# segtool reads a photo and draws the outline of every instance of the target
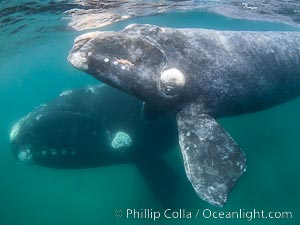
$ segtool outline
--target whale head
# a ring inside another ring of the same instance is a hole
[[[72,118],[72,113],[52,112],[44,113],[33,111],[33,112],[19,120],[12,128],[10,134],[10,142],[11,144],[13,157],[19,162],[33,165],[33,164],[56,168],[81,168],[89,164],[88,159],[90,159],[92,165],[92,157],[86,157],[89,153],[89,146],[82,147],[82,142],[84,141],[84,137],[80,137],[81,130],[88,131],[87,126],[81,125],[73,120],[73,123],[68,122],[68,117]],[[99,133],[99,142],[100,140],[101,135]]]
[[[54,106],[50,104],[41,106],[34,110],[32,112],[15,123],[10,132],[10,140],[13,157],[18,161],[22,163],[40,165],[55,168],[85,168],[102,166],[120,163],[127,160],[131,153],[132,140],[129,134],[123,131],[117,131],[110,134],[104,125],[92,118],[74,111],[63,111],[61,106]],[[68,96],[59,96],[58,102],[63,103],[62,99]],[[69,107],[71,103],[69,100],[65,102],[66,107]]]
[[[147,26],[145,25],[130,25],[120,32],[93,32],[82,35],[75,39],[73,48],[72,48],[68,57],[68,61],[76,68],[90,74],[97,79],[112,86],[135,96],[160,108],[166,108],[171,107],[181,96],[184,91],[186,82],[185,76],[180,70],[167,66],[167,58],[164,52],[156,42],[144,37],[140,28]],[[162,32],[161,28],[149,25],[150,32],[158,34]]]

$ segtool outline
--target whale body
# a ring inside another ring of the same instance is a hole
[[[159,203],[165,207],[173,207],[177,193],[178,176],[170,165],[163,157],[165,153],[178,146],[177,140],[176,117],[169,116],[153,120],[157,114],[156,110],[144,106],[142,102],[117,90],[105,85],[100,85],[65,91],[55,99],[38,107],[15,123],[10,134],[10,141],[14,158],[23,164],[44,166],[59,169],[79,169],[124,164],[134,164],[142,176]],[[143,113],[144,109],[149,113],[147,118]]]
[[[112,86],[133,95],[151,105],[167,112],[176,114],[179,136],[179,142],[183,156],[186,174],[198,195],[204,200],[216,206],[222,206],[226,203],[228,195],[246,169],[246,162],[245,155],[226,131],[216,122],[215,118],[238,115],[263,110],[282,103],[299,96],[300,92],[300,32],[258,32],[236,31],[223,31],[199,29],[182,29],[166,28],[149,25],[133,24],[118,32],[94,32],[81,35],[74,41],[74,45],[68,57],[68,61],[75,67]]]
[[[142,117],[143,103],[136,99],[119,91],[104,85],[92,86],[79,89],[65,91],[60,96],[46,104],[39,106],[30,113],[18,121],[13,127],[10,134],[10,139],[13,155],[20,162],[31,164],[36,164],[56,168],[86,168],[103,166],[124,163],[133,163],[140,161],[144,158],[148,160],[159,158],[166,152],[176,146],[176,138],[177,134],[175,118],[169,117],[156,121],[145,122]]]

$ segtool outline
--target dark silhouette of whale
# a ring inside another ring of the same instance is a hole
[[[167,112],[176,112],[179,135],[179,141],[184,160],[186,174],[198,195],[203,199],[214,205],[221,206],[225,204],[229,193],[246,169],[246,162],[244,154],[226,131],[216,122],[214,118],[237,115],[266,109],[294,98],[300,94],[300,33],[294,32],[256,32],[222,31],[198,29],[177,29],[165,28],[149,25],[141,25],[133,24],[118,32],[98,32],[88,33],[78,37],[68,57],[69,62],[75,67],[112,86],[138,97],[149,104]]]
[[[166,152],[177,146],[177,133],[175,117],[165,117],[158,120],[143,119],[142,112],[144,108],[142,102],[131,96],[105,85],[101,85],[72,90],[68,90],[62,93],[58,98],[38,107],[17,122],[11,130],[10,138],[13,155],[17,160],[23,163],[40,165],[53,168],[68,169],[77,169],[131,163],[136,165],[160,203],[166,206],[172,205],[176,195],[177,176],[166,161],[162,157]],[[154,116],[156,112],[152,111]]]

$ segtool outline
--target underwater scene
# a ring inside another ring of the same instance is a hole
[[[97,1],[93,0],[47,1],[14,1],[2,0],[0,7],[0,225],[13,225],[172,224],[288,224],[300,224],[299,196],[300,180],[299,172],[300,142],[299,134],[300,90],[300,4],[296,1],[241,1],[159,0]]]

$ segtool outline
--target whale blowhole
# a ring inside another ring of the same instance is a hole
[[[166,97],[171,98],[176,97],[181,94],[185,86],[186,82],[186,81],[185,77],[181,71],[175,68],[170,68],[172,69],[168,69],[162,72],[159,79],[159,86],[160,92],[162,92]]]

